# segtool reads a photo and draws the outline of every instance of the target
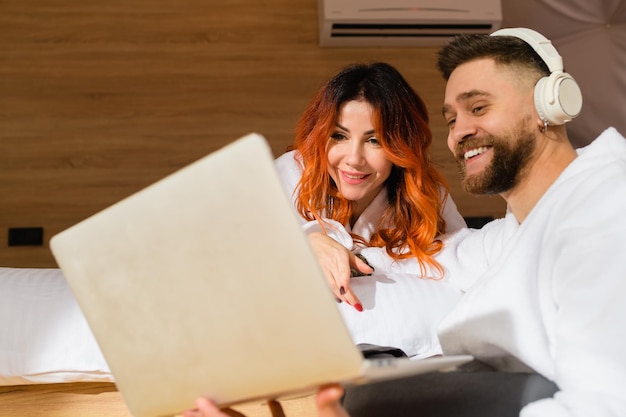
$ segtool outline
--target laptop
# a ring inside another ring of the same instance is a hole
[[[437,357],[422,360],[394,359],[365,359],[352,340],[292,206],[276,172],[271,150],[263,135],[249,134],[118,202],[52,237],[50,247],[94,334],[130,412],[136,417],[173,415],[192,407],[197,396],[207,396],[221,406],[262,399],[290,397],[312,393],[321,385],[338,381],[346,386],[448,369],[471,360],[471,356]]]

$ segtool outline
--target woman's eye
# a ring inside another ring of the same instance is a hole
[[[341,141],[346,139],[345,135],[344,135],[340,133],[333,133],[331,136],[331,138],[335,141]]]
[[[366,141],[370,144],[375,145],[380,145],[380,143],[376,137],[371,137]]]

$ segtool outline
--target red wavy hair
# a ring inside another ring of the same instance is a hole
[[[296,150],[301,157],[303,173],[296,189],[296,208],[305,219],[321,221],[327,217],[346,225],[351,218],[355,204],[342,196],[328,172],[327,147],[337,122],[341,105],[347,101],[360,100],[370,104],[373,112],[373,124],[377,138],[393,166],[390,176],[385,183],[389,206],[379,221],[369,242],[360,236],[352,234],[356,241],[368,246],[385,247],[387,253],[394,259],[417,258],[423,276],[427,274],[427,266],[431,266],[441,274],[443,270],[433,257],[444,246],[436,237],[445,231],[445,222],[441,215],[442,205],[448,194],[448,187],[445,179],[431,163],[428,151],[433,138],[428,123],[427,108],[422,100],[396,69],[385,63],[349,65],[324,84],[315,95],[301,116],[297,124],[294,144],[289,148]]]

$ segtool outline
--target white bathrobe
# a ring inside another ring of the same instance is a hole
[[[521,224],[510,214],[451,244],[447,251],[448,258],[452,281],[468,291],[440,326],[440,340],[446,353],[469,353],[501,370],[512,371],[534,370],[556,383],[560,389],[554,397],[529,404],[521,413],[521,417],[626,417],[626,140],[615,129],[609,128],[588,147],[579,150],[579,155],[558,178]]]
[[[441,320],[457,302],[461,295],[461,291],[446,280],[433,280],[431,271],[427,272],[428,277],[422,277],[416,258],[394,261],[388,256],[384,248],[369,248],[359,247],[353,242],[349,230],[369,240],[384,211],[388,207],[386,190],[384,188],[375,198],[357,220],[352,228],[348,225],[342,225],[335,221],[327,220],[325,228],[329,235],[348,249],[363,255],[375,270],[372,276],[352,278],[351,287],[362,303],[363,311],[359,312],[345,303],[337,304],[355,344],[366,343],[400,348],[411,358],[417,359],[442,353],[437,333],[437,326]],[[294,190],[301,176],[301,169],[296,160],[297,154],[289,151],[275,160],[278,171],[289,196],[295,200]],[[452,199],[448,198],[443,209],[448,231],[456,231],[465,227],[465,221],[458,212]],[[317,221],[309,222],[301,218],[305,232],[322,231]]]

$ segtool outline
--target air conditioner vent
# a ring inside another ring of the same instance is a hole
[[[475,0],[471,2],[464,0],[387,0],[385,7],[376,7],[375,0],[319,0],[319,42],[321,46],[430,46],[441,45],[454,35],[461,33],[490,33],[500,28],[502,18],[500,0]]]

